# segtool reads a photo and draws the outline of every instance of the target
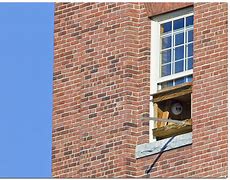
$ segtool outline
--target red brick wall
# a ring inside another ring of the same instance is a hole
[[[128,166],[130,160],[130,156],[134,156],[133,150],[138,138],[148,138],[146,132],[148,126],[143,127],[144,132],[136,132],[137,126],[141,126],[139,119],[141,114],[148,112],[148,106],[145,106],[149,98],[149,71],[150,21],[146,15],[142,4],[120,3],[77,3],[73,4],[69,3],[57,3],[55,14],[55,53],[54,76],[54,98],[53,121],[53,176],[58,177],[114,177],[125,176],[131,170]],[[130,148],[130,141],[132,145]]]
[[[54,177],[73,177],[77,178],[84,177],[145,177],[144,172],[156,156],[145,157],[137,160],[135,158],[135,145],[148,142],[148,123],[140,120],[143,115],[149,112],[150,31],[150,21],[147,12],[143,3],[57,3],[55,13],[55,45],[53,125],[53,152],[52,159],[53,163],[52,170]],[[149,177],[222,177],[227,175],[227,23],[227,4],[208,3],[210,4],[195,4],[194,8],[195,14],[195,51],[193,97],[193,145],[165,152],[156,164],[153,172]]]
[[[193,147],[192,170],[195,174],[195,176],[204,177],[222,177],[227,175],[227,83],[228,79],[227,70],[227,51],[228,47],[227,28],[228,21],[227,12],[227,3],[199,3],[194,5],[195,18],[195,22],[194,34],[195,38],[194,51],[194,68],[193,97],[193,104],[192,102],[193,112],[192,116],[193,120]]]

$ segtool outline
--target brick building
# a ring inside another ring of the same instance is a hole
[[[65,3],[57,3],[55,11],[55,48],[53,98],[53,131],[52,172],[54,177],[70,178],[99,177],[215,177],[227,177],[227,50],[228,46],[227,33],[227,3]],[[186,130],[178,134],[170,134],[165,128],[184,121],[186,119],[192,119]],[[146,175],[146,171],[159,155],[161,155],[152,168],[150,173]],[[165,130],[160,132],[160,136],[156,135],[160,128]],[[166,121],[174,118],[175,123]],[[181,100],[182,104],[173,103]],[[172,110],[163,109],[167,106]],[[167,143],[166,149],[161,149]],[[166,137],[161,135],[166,132]],[[161,154],[161,150],[166,152]]]

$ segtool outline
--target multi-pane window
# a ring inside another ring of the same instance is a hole
[[[178,17],[170,20],[161,22],[160,25],[160,39],[161,43],[160,52],[160,78],[167,80],[158,83],[159,89],[161,89],[170,86],[174,86],[186,82],[192,81],[192,73],[188,73],[183,76],[183,73],[187,71],[192,70],[193,66],[193,15],[189,14],[191,15],[186,15],[182,17]],[[182,76],[175,77],[174,75],[180,73]],[[167,76],[173,78],[163,78]]]
[[[190,107],[191,101],[191,83],[185,83],[187,82],[191,82],[193,78],[193,27],[194,23],[193,8],[189,7],[175,11],[152,17],[151,26],[151,57],[150,80],[150,111],[149,113],[151,117],[162,119],[170,119],[179,120],[191,119],[191,111]],[[156,139],[161,140],[156,132],[162,130],[161,128],[166,124],[156,121],[158,120],[150,120],[149,125],[149,138],[150,142],[154,142]],[[185,112],[179,115],[172,114],[171,104],[179,102],[184,108]],[[170,99],[161,98],[168,93],[170,93]],[[177,92],[183,92],[183,97],[177,96]],[[180,85],[180,86],[173,88],[167,88],[167,87]]]

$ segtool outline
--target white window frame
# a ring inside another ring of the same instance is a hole
[[[150,94],[154,94],[157,93],[158,89],[158,83],[160,83],[179,78],[194,74],[193,73],[193,69],[184,71],[179,73],[168,75],[169,76],[160,77],[160,53],[161,49],[160,34],[160,24],[161,24],[168,21],[173,20],[179,19],[185,16],[187,16],[194,15],[192,7],[188,7],[190,8],[187,8],[168,13],[151,18],[151,52],[150,73]],[[154,128],[154,121],[150,119],[149,126],[149,142],[153,142],[157,140],[153,137],[152,129]],[[152,96],[150,96],[150,102],[149,107],[150,105],[150,111],[149,113],[150,117],[154,117],[154,106]]]

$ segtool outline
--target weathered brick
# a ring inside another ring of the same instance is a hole
[[[137,127],[137,125],[133,123],[127,122],[126,121],[123,125],[123,126],[136,127]]]
[[[85,97],[88,97],[93,95],[93,92],[89,92],[85,94]]]
[[[92,47],[91,49],[87,49],[86,52],[87,53],[93,52],[94,50]]]
[[[95,105],[90,105],[89,108],[90,109],[96,108],[97,106],[97,104],[93,104]]]
[[[90,114],[89,117],[90,118],[97,117],[97,113],[92,113],[94,114]]]

